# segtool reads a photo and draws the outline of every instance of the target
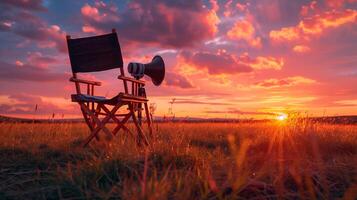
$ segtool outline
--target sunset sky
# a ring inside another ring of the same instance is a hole
[[[229,118],[270,118],[279,113],[299,112],[317,116],[328,115],[350,115],[357,114],[357,0],[232,0],[228,1],[204,0],[176,1],[168,0],[99,1],[65,0],[61,1],[39,0],[0,0],[0,114],[5,115],[25,117],[46,117],[55,113],[57,117],[78,117],[80,113],[79,106],[70,100],[70,94],[75,92],[73,83],[69,82],[71,72],[65,40],[65,36],[82,37],[111,32],[112,27],[116,29],[124,58],[125,72],[128,62],[150,62],[154,55],[161,55],[166,63],[166,75],[164,83],[157,88],[148,80],[147,93],[151,102],[157,105],[156,116],[170,115],[170,100],[175,99],[171,112],[180,117]],[[102,81],[103,85],[97,89],[98,95],[112,97],[122,90],[122,82],[116,79],[118,69],[102,73],[82,74],[85,78]]]

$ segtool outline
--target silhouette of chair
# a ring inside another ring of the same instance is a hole
[[[91,132],[84,142],[84,146],[88,145],[94,137],[99,140],[99,132],[102,131],[107,134],[107,139],[111,139],[112,135],[116,135],[119,130],[122,129],[134,135],[127,127],[126,124],[131,117],[137,131],[137,141],[139,145],[143,142],[147,145],[148,141],[142,129],[141,124],[136,116],[136,112],[142,112],[138,110],[139,104],[144,104],[146,119],[149,128],[150,134],[152,134],[150,113],[148,109],[146,96],[139,96],[138,88],[144,87],[145,82],[124,76],[123,63],[120,47],[115,29],[113,29],[112,33],[108,34],[90,37],[73,39],[69,36],[66,37],[73,77],[70,78],[70,81],[75,83],[76,94],[71,94],[72,102],[77,102],[80,106],[84,119]],[[124,86],[124,91],[109,99],[101,96],[94,96],[94,86],[101,86],[101,82],[85,80],[77,78],[77,73],[96,72],[108,70],[118,68],[120,69],[118,79],[122,79]],[[115,128],[110,131],[105,125],[112,120],[116,124]],[[119,108],[123,106],[127,107],[128,113],[118,113]],[[81,85],[86,87],[86,93],[81,93]],[[130,94],[128,86],[131,82],[131,92]],[[103,116],[102,120],[99,116]]]

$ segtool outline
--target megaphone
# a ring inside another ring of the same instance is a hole
[[[165,64],[161,56],[157,55],[155,56],[154,56],[151,62],[146,64],[138,63],[129,63],[128,66],[128,71],[134,78],[138,79],[143,78],[144,74],[150,77],[151,78],[154,85],[159,86],[162,82],[164,80],[165,74]]]

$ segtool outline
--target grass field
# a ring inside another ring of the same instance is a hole
[[[338,199],[357,199],[357,125],[337,125],[313,123],[304,121],[288,121],[281,122],[247,123],[162,123],[155,125],[155,134],[151,140],[151,147],[137,147],[131,136],[122,132],[110,142],[95,142],[88,148],[81,148],[81,141],[89,134],[85,124],[76,123],[50,124],[0,123],[0,199]]]

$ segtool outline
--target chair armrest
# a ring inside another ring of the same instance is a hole
[[[101,82],[93,81],[85,80],[71,77],[69,80],[69,81],[73,82],[77,82],[81,83],[94,85],[99,86],[101,86]]]
[[[138,80],[133,78],[127,77],[120,75],[119,74],[118,79],[129,81],[140,84],[145,85],[145,81]]]

